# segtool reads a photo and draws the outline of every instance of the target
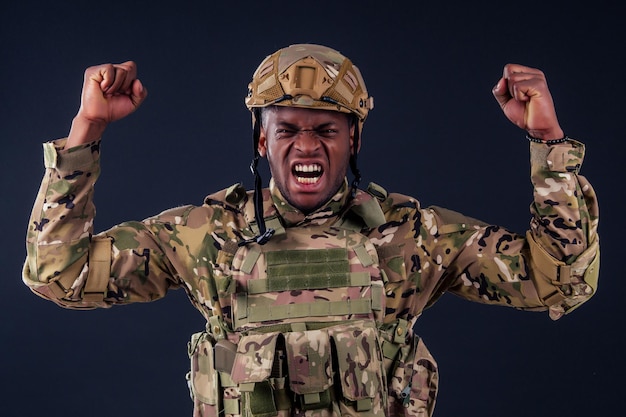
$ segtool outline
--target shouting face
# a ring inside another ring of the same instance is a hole
[[[275,106],[267,108],[262,112],[261,128],[258,149],[261,156],[267,157],[271,173],[280,192],[292,206],[307,214],[324,205],[339,189],[343,183],[349,164],[349,159],[353,148],[354,128],[347,114],[334,111]]]

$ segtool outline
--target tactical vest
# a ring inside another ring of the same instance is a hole
[[[254,243],[238,247],[225,245],[219,255],[229,274],[216,276],[216,288],[224,317],[210,317],[205,331],[193,335],[189,347],[191,370],[187,376],[194,407],[194,417],[240,417],[298,416],[325,417],[353,416],[374,417],[397,416],[430,416],[434,406],[438,382],[436,363],[419,337],[414,336],[406,319],[384,324],[386,272],[379,264],[378,250],[363,232],[383,223],[384,216],[375,195],[380,198],[385,191],[370,185],[371,195],[362,194],[344,215],[320,219],[302,226],[284,228],[273,206],[267,208],[265,222],[277,231],[268,243],[261,245]],[[252,198],[242,202],[251,233],[255,232]]]

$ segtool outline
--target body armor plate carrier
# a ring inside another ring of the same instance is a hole
[[[386,273],[380,266],[377,249],[361,231],[362,225],[340,218],[331,225],[326,221],[290,228],[283,228],[276,217],[270,215],[265,220],[278,231],[266,245],[251,244],[220,252],[221,261],[230,264],[229,275],[216,277],[216,285],[224,317],[211,317],[206,331],[194,334],[189,345],[191,368],[188,378],[194,405],[194,417],[237,417],[302,416],[321,417],[358,416],[430,416],[434,406],[438,382],[436,363],[419,337],[414,336],[406,319],[384,324]],[[378,210],[375,216],[384,218],[378,202],[372,197],[366,210]],[[364,207],[359,207],[358,212],[363,215]]]

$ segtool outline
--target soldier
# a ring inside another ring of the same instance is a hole
[[[440,207],[423,208],[415,198],[389,192],[374,183],[360,190],[357,157],[363,125],[373,104],[358,68],[339,52],[323,46],[307,44],[286,47],[266,57],[255,72],[245,101],[253,119],[255,189],[247,192],[239,183],[205,198],[203,205],[178,207],[142,221],[127,222],[93,235],[93,186],[99,174],[100,139],[107,125],[134,112],[147,96],[133,62],[97,66],[86,69],[81,105],[67,138],[43,144],[46,173],[30,219],[23,280],[34,292],[66,308],[85,309],[160,299],[171,289],[182,287],[207,321],[206,330],[193,335],[188,347],[192,367],[188,375],[195,416],[342,415],[391,416],[431,416],[438,387],[437,364],[413,328],[417,318],[447,290],[472,301],[546,312],[555,320],[587,301],[596,291],[599,263],[597,202],[592,187],[579,173],[584,154],[583,144],[563,135],[544,76],[540,70],[509,63],[492,92],[507,118],[528,133],[534,201],[529,231],[520,235]],[[260,158],[268,158],[272,179],[265,189],[256,168]]]

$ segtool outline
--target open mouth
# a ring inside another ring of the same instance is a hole
[[[320,164],[296,164],[292,170],[293,175],[295,176],[298,183],[303,184],[313,184],[317,183],[323,174],[323,170]]]

